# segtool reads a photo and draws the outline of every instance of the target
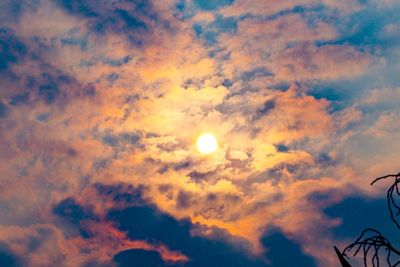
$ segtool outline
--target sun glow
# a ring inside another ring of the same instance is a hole
[[[218,147],[218,144],[216,138],[211,134],[207,133],[199,136],[197,140],[197,148],[201,154],[210,154],[214,152],[215,152]]]

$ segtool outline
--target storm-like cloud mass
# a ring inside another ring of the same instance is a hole
[[[0,266],[274,266],[335,267],[337,262],[331,246],[343,246],[356,237],[366,221],[390,234],[396,231],[375,217],[387,218],[383,200],[385,186],[370,188],[369,183],[374,177],[398,170],[400,139],[400,43],[399,2],[394,0],[172,0],[159,1],[139,0],[1,0],[0,8]],[[218,151],[209,155],[201,155],[196,148],[196,139],[203,132],[213,132],[219,143]]]

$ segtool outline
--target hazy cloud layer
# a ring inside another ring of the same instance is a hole
[[[397,170],[400,130],[398,125],[400,92],[399,39],[400,26],[397,16],[400,6],[394,1],[287,0],[283,1],[218,0],[119,1],[7,0],[0,4],[0,260],[11,266],[124,266],[131,261],[152,266],[229,266],[240,263],[244,266],[289,266],[278,252],[285,251],[304,266],[338,266],[331,245],[342,245],[357,234],[339,230],[348,225],[348,211],[339,208],[354,195],[361,206],[384,192],[384,186],[371,189],[369,183],[373,177]],[[214,133],[220,146],[216,153],[206,156],[199,154],[195,146],[196,138],[205,131]]]

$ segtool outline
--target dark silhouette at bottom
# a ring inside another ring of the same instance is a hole
[[[352,267],[346,259],[349,258],[348,253],[354,252],[352,256],[355,257],[361,252],[362,254],[364,266],[380,267],[380,263],[386,263],[388,267],[400,267],[400,250],[396,249],[385,236],[382,235],[379,231],[372,228],[367,228],[361,232],[360,236],[356,240],[356,241],[347,246],[342,252],[336,247],[334,248],[339,260],[343,267]],[[372,185],[381,180],[389,178],[393,178],[394,180],[387,192],[387,202],[391,220],[397,227],[400,230],[400,178],[400,173],[396,174],[385,175],[374,180],[371,184]],[[382,259],[383,255],[385,259]]]
[[[335,251],[337,255],[342,266],[343,267],[351,267],[351,266],[342,254],[339,249],[335,246],[334,247]]]

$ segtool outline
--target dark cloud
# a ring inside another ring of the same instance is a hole
[[[112,73],[108,74],[106,78],[111,86],[115,83],[114,82],[118,80],[119,79],[119,75],[116,73]]]
[[[366,86],[346,81],[342,84],[325,82],[331,79],[351,79],[366,72],[365,61],[363,52],[384,51],[398,43],[397,6],[385,18],[382,10],[360,9],[355,17],[351,15],[354,2],[340,1],[333,6],[346,9],[349,19],[342,22],[330,20],[340,12],[329,9],[332,0],[295,7],[291,1],[247,4],[247,0],[186,0],[168,1],[128,0],[107,1],[85,0],[0,0],[0,113],[5,131],[1,145],[4,188],[0,205],[5,207],[3,231],[8,247],[0,245],[0,266],[21,266],[14,252],[23,258],[45,261],[56,251],[59,260],[83,257],[84,266],[111,266],[110,257],[120,266],[168,266],[159,246],[179,252],[191,259],[184,266],[265,266],[268,257],[271,266],[316,266],[316,262],[302,252],[301,247],[282,232],[275,230],[263,236],[261,242],[269,251],[260,256],[246,254],[257,246],[258,230],[270,227],[278,218],[284,225],[280,228],[288,231],[304,202],[313,209],[300,214],[297,239],[309,251],[316,253],[308,235],[323,235],[309,230],[308,216],[321,215],[320,210],[343,197],[324,196],[333,192],[308,195],[316,188],[334,187],[345,192],[360,190],[354,185],[348,190],[346,179],[362,164],[367,166],[366,156],[355,162],[340,157],[354,151],[343,148],[337,131],[331,127],[315,127],[322,120],[336,122],[336,113],[325,114],[325,107],[337,110],[335,105],[359,107],[354,100]],[[326,217],[342,219],[343,223],[333,229],[334,236],[341,241],[359,233],[365,227],[375,227],[390,235],[395,234],[381,218],[388,218],[383,200],[366,201],[361,197],[346,200],[324,209]],[[198,131],[208,128],[219,136],[221,145],[215,156],[198,156],[190,145]],[[200,216],[210,224],[227,225],[226,229],[232,229],[252,220],[252,229],[237,229],[249,245],[240,248],[228,232],[193,223],[188,219]],[[132,248],[132,240],[149,242],[157,252]],[[388,74],[395,76],[398,67],[382,76],[370,75],[378,89]],[[370,122],[358,122],[365,133],[376,132]],[[350,127],[344,135],[358,140],[356,129]],[[44,223],[53,236],[38,228],[37,223]],[[299,81],[299,90],[290,90],[291,81]],[[127,181],[130,175],[142,178],[129,180],[130,185],[115,181]],[[27,12],[29,6],[37,6],[39,13]],[[395,114],[397,105],[393,105],[385,114]],[[335,41],[323,41],[342,35],[344,31],[349,33]],[[397,56],[385,58],[378,62],[396,61]],[[318,140],[326,135],[330,137],[322,145]],[[189,127],[174,131],[182,122]],[[189,156],[177,161],[176,153]],[[89,184],[107,179],[109,184]],[[283,200],[296,205],[288,209]],[[389,124],[386,116],[382,119],[378,123]],[[355,183],[365,174],[361,173],[351,183]],[[282,17],[284,24],[272,23]],[[376,216],[371,219],[357,212]],[[331,175],[331,166],[339,170]],[[109,257],[95,257],[103,252]],[[62,200],[54,205],[54,198]],[[373,104],[368,109],[377,111]],[[271,119],[267,124],[260,120]]]
[[[96,88],[93,84],[89,84],[87,85],[82,87],[80,91],[78,91],[77,96],[80,97],[94,97],[96,94]]]
[[[127,232],[130,239],[138,239],[156,243],[160,242],[168,246],[170,249],[180,251],[191,259],[184,265],[189,267],[220,266],[246,266],[251,267],[260,266],[265,266],[265,263],[252,258],[243,251],[239,251],[232,245],[224,241],[195,236],[191,235],[191,229],[195,226],[187,220],[177,220],[169,215],[161,212],[154,207],[150,206],[143,206],[141,207],[132,207],[120,210],[111,211],[107,218],[118,223],[120,229]],[[138,252],[129,250],[118,256],[116,260],[120,266],[131,266],[133,258],[137,257]],[[158,255],[154,255],[156,260]],[[133,252],[132,256],[128,255]]]
[[[236,32],[237,28],[237,19],[233,17],[227,17],[217,16],[215,20],[210,23],[205,25],[201,24],[194,24],[193,29],[197,37],[202,37],[207,45],[212,45],[217,44],[217,40],[220,35],[224,33],[230,33],[232,34]]]
[[[14,64],[18,63],[28,54],[28,50],[26,46],[15,34],[11,29],[5,28],[0,28],[0,72],[6,70],[10,64]]]
[[[137,133],[133,132],[126,132],[118,134],[114,134],[108,133],[110,134],[105,134],[102,138],[102,142],[107,145],[114,147],[120,147],[120,148],[127,145],[129,146],[133,145],[139,147],[143,147],[140,143],[141,139],[141,135]]]
[[[316,159],[317,163],[324,167],[333,166],[335,163],[333,158],[326,153],[321,153]]]
[[[167,265],[166,264],[162,259],[158,253],[154,251],[149,251],[138,249],[133,249],[131,250],[127,250],[120,253],[114,256],[114,260],[117,264],[117,266],[125,266],[132,265],[133,262],[135,266],[146,267],[160,267],[165,266]],[[168,264],[167,266],[179,266],[174,264],[173,264]]]
[[[148,31],[148,28],[145,22],[143,21],[131,14],[126,10],[120,9],[116,9],[115,11],[119,16],[123,22],[125,22],[127,29],[132,29],[139,30]]]
[[[289,151],[289,147],[284,144],[278,144],[277,146],[276,144],[277,151],[280,152],[287,152]]]
[[[179,192],[176,200],[176,204],[177,208],[181,209],[185,209],[190,207],[192,205],[193,201],[193,197],[191,193],[182,190],[180,191]]]
[[[82,267],[109,267],[114,265],[112,261],[100,261],[96,259],[92,259],[94,260],[91,260],[83,264]]]
[[[73,1],[65,0],[59,0],[61,1],[56,1],[71,14],[76,15],[80,15],[86,17],[95,17],[99,15],[95,12],[95,3],[92,1],[83,0],[85,1],[71,0]]]
[[[224,81],[222,83],[223,86],[228,88],[232,86],[233,84],[233,82],[232,81],[228,79],[224,79]]]
[[[64,200],[63,200],[56,205],[53,209],[53,213],[58,216],[69,222],[74,223],[78,223],[84,220],[92,219],[95,217],[93,213],[88,209],[79,204],[74,198],[68,198]]]
[[[142,205],[146,203],[144,196],[145,191],[148,189],[146,186],[140,184],[135,186],[130,184],[115,184],[107,185],[98,183],[94,185],[94,186],[99,196],[106,199],[118,204],[123,204],[127,206],[138,205]]]
[[[19,258],[10,251],[4,244],[0,243],[0,266],[9,267],[18,267],[22,265],[22,264]]]
[[[257,112],[257,113],[254,119],[258,119],[266,115],[276,107],[276,103],[275,100],[269,100],[267,101],[266,101],[262,107],[263,108],[258,109]]]
[[[148,204],[144,196],[145,191],[149,189],[145,186],[140,184],[135,186],[130,184],[122,184],[124,183],[106,185],[106,184],[97,183],[92,186],[99,198],[116,206],[122,205],[123,207],[128,206],[142,206]],[[76,198],[69,197],[56,204],[53,208],[52,212],[64,220],[76,224],[78,224],[86,220],[98,220],[99,216],[92,211],[93,207],[84,203],[78,202]]]
[[[121,58],[114,59],[105,57],[102,60],[103,63],[114,67],[119,67],[124,65],[128,63],[132,60],[132,56],[128,55]]]
[[[12,30],[4,28],[0,28],[0,74],[3,72],[5,78],[1,80],[5,87],[2,89],[8,90],[9,99],[8,101],[10,105],[17,106],[22,104],[27,105],[35,105],[39,100],[49,105],[56,103],[62,105],[69,101],[75,97],[88,97],[96,95],[94,86],[85,86],[78,83],[75,78],[53,65],[46,62],[43,56],[43,47],[39,44],[41,41],[34,38],[28,39],[20,39]],[[22,66],[16,71],[10,67],[14,65]],[[27,71],[25,67],[31,65],[31,71]]]
[[[0,102],[0,118],[3,118],[7,116],[8,110],[7,106]]]
[[[162,174],[169,170],[169,167],[166,165],[164,165],[160,167],[157,172],[161,174]]]
[[[213,193],[209,193],[207,196],[207,200],[211,202],[212,202],[216,201],[218,196],[216,195],[218,194]]]
[[[27,104],[29,100],[29,92],[25,92],[25,93],[15,95],[10,98],[10,100],[9,104],[13,106],[15,106],[21,104]]]
[[[213,174],[213,172],[201,172],[194,170],[187,174],[187,176],[191,178],[192,180],[196,182],[200,182],[205,179],[209,176]]]
[[[174,163],[173,169],[176,171],[185,169],[190,168],[193,164],[193,162],[189,160],[186,160],[179,163],[175,164]]]
[[[259,77],[271,76],[273,75],[270,71],[263,67],[257,67],[259,68],[255,68],[250,71],[243,72],[241,75],[241,80],[248,82]]]
[[[131,144],[136,144],[141,140],[141,136],[139,134],[132,132],[128,132],[121,134],[121,138],[125,141]]]
[[[349,237],[355,239],[361,232],[363,230],[367,228],[374,228],[380,231],[384,235],[391,238],[391,242],[400,242],[399,231],[390,219],[390,215],[387,206],[387,201],[385,198],[373,199],[366,199],[359,196],[354,196],[345,199],[324,209],[324,213],[331,218],[341,218],[341,224],[334,228],[333,231],[336,239],[343,240],[347,240]]]
[[[71,84],[72,80],[69,76],[62,74],[55,77],[52,74],[48,73],[42,73],[42,75],[43,83],[39,86],[38,91],[38,93],[47,104],[51,104],[52,103],[56,100],[60,93],[59,83],[60,85],[64,84],[68,85]]]
[[[102,142],[107,145],[115,147],[118,145],[118,140],[117,136],[108,134],[106,135],[102,138]]]
[[[284,179],[286,174],[288,173],[292,173],[293,174],[301,170],[305,166],[291,164],[287,163],[283,163],[277,165],[272,168],[267,170],[268,176],[269,177],[270,177],[273,183],[278,182],[282,179]]]
[[[108,32],[112,32],[122,34],[127,37],[130,42],[137,46],[141,46],[146,42],[147,34],[151,34],[156,22],[165,28],[165,29],[169,27],[169,23],[160,19],[158,14],[154,9],[151,1],[140,0],[122,1],[118,3],[107,2],[101,1],[101,2],[89,0],[80,1],[80,0],[59,0],[55,1],[68,13],[86,19],[91,30],[99,34],[104,34]]]
[[[230,239],[235,240],[227,232],[214,228],[215,236],[211,238],[193,236],[192,232],[196,226],[186,219],[178,220],[167,214],[160,211],[153,205],[143,199],[144,187],[135,187],[126,184],[112,185],[96,184],[95,189],[99,196],[111,203],[118,204],[123,203],[122,208],[111,210],[105,218],[101,220],[111,222],[121,230],[127,233],[129,240],[143,240],[155,245],[163,244],[172,250],[181,252],[190,258],[189,262],[185,263],[184,266],[194,267],[207,266],[237,266],[260,267],[266,265],[261,261],[250,257],[243,248],[232,244]],[[85,230],[84,221],[90,220],[99,222],[100,218],[92,213],[90,208],[77,202],[75,198],[67,198],[56,205],[53,209],[53,213],[66,221],[79,225],[80,235],[86,239],[92,237],[92,233]],[[134,262],[140,266],[176,266],[172,264],[165,263],[157,252],[146,251],[139,249],[131,249],[119,253],[114,256],[115,263],[119,266],[129,266]],[[32,240],[32,246],[39,245],[38,240]]]
[[[81,50],[86,50],[88,46],[88,39],[86,38],[82,38],[64,37],[66,38],[61,38],[60,41],[62,46],[79,46]]]
[[[288,239],[283,233],[278,230],[273,230],[262,238],[261,240],[264,246],[268,248],[268,251],[266,252],[266,256],[270,262],[270,266],[288,267],[299,266],[316,267],[317,266],[313,258],[310,256],[303,254],[299,245]]]
[[[7,21],[13,21],[17,19],[21,16],[23,9],[23,1],[19,0],[4,0],[0,2],[0,22]]]

